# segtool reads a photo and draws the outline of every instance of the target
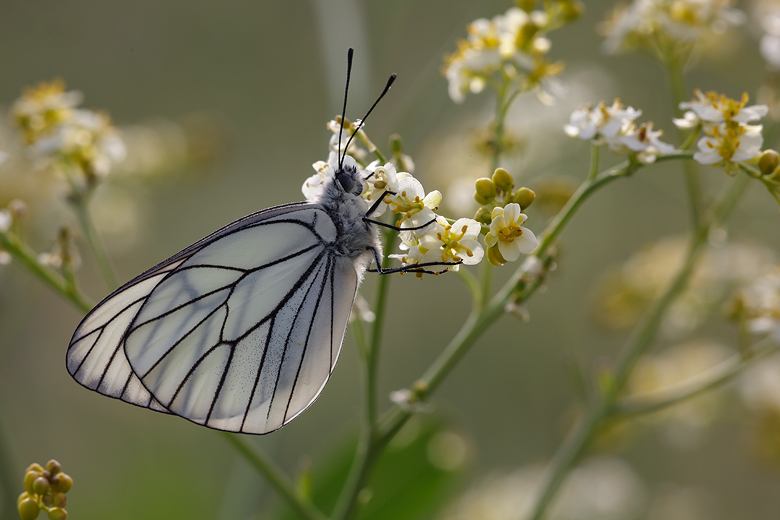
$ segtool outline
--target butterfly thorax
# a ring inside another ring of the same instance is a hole
[[[359,192],[362,188],[362,181],[359,175],[359,170],[346,167],[342,173],[354,177],[353,192],[346,192],[335,175],[327,180],[317,201],[321,204],[333,221],[337,229],[338,240],[334,245],[337,249],[338,253],[355,261],[362,257],[366,260],[359,263],[367,265],[373,257],[369,249],[374,248],[381,252],[377,231],[373,225],[363,220],[368,210],[368,205],[360,196]]]

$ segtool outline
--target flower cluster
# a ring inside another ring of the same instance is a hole
[[[566,134],[572,137],[588,141],[597,146],[607,145],[612,152],[619,154],[634,154],[639,162],[646,164],[652,164],[658,156],[668,155],[675,151],[675,147],[659,139],[664,133],[660,130],[653,130],[653,122],[643,123],[637,127],[635,120],[642,115],[642,110],[636,110],[630,106],[626,107],[616,98],[612,105],[608,106],[602,101],[597,106],[586,105],[574,111],[571,115],[569,124],[564,127]]]
[[[672,306],[662,325],[662,329],[666,336],[675,338],[691,332],[722,305],[736,287],[741,287],[755,278],[755,273],[764,271],[776,262],[776,254],[770,249],[748,244],[726,242],[714,245],[704,253],[683,293]],[[620,330],[634,326],[652,302],[661,295],[683,263],[688,245],[686,240],[679,238],[666,238],[647,246],[601,280],[596,290],[593,316],[602,325],[611,329]]]
[[[45,469],[38,464],[31,464],[25,472],[24,483],[25,490],[17,499],[17,509],[22,520],[33,520],[38,517],[41,510],[46,510],[49,520],[66,520],[68,515],[65,509],[67,502],[66,494],[70,489],[73,483],[73,479],[62,471],[60,463],[52,459],[47,463]]]
[[[768,113],[768,107],[764,105],[746,106],[749,98],[745,92],[739,102],[713,92],[703,93],[699,90],[695,90],[696,98],[689,102],[680,103],[679,108],[686,111],[683,118],[674,120],[678,128],[685,129],[700,127],[705,135],[697,143],[699,151],[694,154],[694,160],[704,165],[723,165],[727,173],[735,173],[738,169],[738,164],[755,159],[760,155],[763,143],[762,126],[748,124],[759,120]]]
[[[36,156],[51,161],[59,167],[79,170],[89,182],[108,174],[114,164],[122,161],[126,155],[125,145],[106,114],[76,107],[83,101],[82,93],[75,91],[65,91],[65,83],[59,79],[49,83],[42,83],[25,91],[22,97],[15,101],[10,110],[11,116],[24,135],[27,143]]]
[[[710,34],[722,34],[730,27],[742,24],[745,19],[744,12],[733,8],[731,0],[634,0],[630,5],[617,8],[611,13],[608,19],[602,26],[602,31],[606,38],[604,44],[605,50],[610,53],[632,50],[636,48],[645,48],[665,57],[671,52],[678,52],[680,43],[693,43]]]
[[[582,10],[581,2],[559,0],[555,2],[545,2],[544,10],[533,10],[535,2],[524,2],[530,6],[510,8],[504,15],[498,15],[490,20],[483,18],[473,21],[467,28],[468,38],[458,42],[458,51],[446,57],[443,72],[449,83],[449,95],[454,102],[461,103],[468,92],[479,93],[488,85],[499,88],[509,82],[516,84],[523,91],[535,90],[542,101],[550,101],[551,80],[563,70],[562,64],[549,62],[545,57],[551,47],[551,42],[546,36],[550,31],[578,17]]]

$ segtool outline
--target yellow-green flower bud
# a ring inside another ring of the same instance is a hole
[[[25,472],[35,471],[43,474],[44,468],[42,467],[37,463],[33,463],[26,468]]]
[[[46,470],[50,472],[52,475],[56,475],[57,473],[61,472],[62,468],[60,463],[54,459],[49,460],[46,465]],[[60,233],[70,234],[69,230],[66,228],[62,228]]]
[[[34,493],[40,495],[45,495],[49,491],[50,485],[48,480],[44,476],[39,476],[33,481],[32,486]]]
[[[59,493],[67,493],[70,489],[73,483],[72,478],[68,475],[64,473],[60,472],[53,479],[51,483],[51,488],[52,492]],[[56,483],[53,481],[56,480]]]
[[[52,495],[47,493],[47,494],[42,496],[42,501],[45,506],[50,507],[54,504],[53,503]]]
[[[475,192],[474,199],[481,205],[486,205],[490,203],[491,202],[480,195],[480,194]]]
[[[771,175],[777,168],[780,163],[780,154],[774,150],[768,149],[761,154],[758,163],[758,167],[762,175]]]
[[[476,192],[484,199],[490,200],[495,197],[497,193],[496,186],[491,179],[485,178],[480,178],[476,180],[475,185]]]
[[[568,1],[560,2],[560,11],[564,20],[567,22],[571,22],[579,18],[584,14],[585,8],[584,3],[579,0],[570,0]]]
[[[25,499],[28,498],[32,498],[29,493],[25,491],[26,492],[22,492],[17,499],[17,508],[21,502]]]
[[[506,261],[501,254],[499,250],[497,245],[487,249],[487,257],[490,263],[495,266],[500,266],[506,263]]]
[[[497,168],[494,173],[492,177],[493,182],[498,190],[505,192],[510,192],[514,186],[514,182],[512,177],[507,170],[501,168]]]
[[[474,219],[479,222],[488,226],[491,222],[491,212],[488,208],[484,207],[480,207],[476,212]]]
[[[19,515],[22,520],[34,520],[38,517],[39,511],[39,507],[37,503],[34,499],[28,497],[19,502],[18,507],[18,511]]]
[[[48,510],[48,516],[49,520],[66,520],[68,515],[67,511],[61,508],[56,507]]]
[[[399,134],[392,134],[389,139],[389,143],[392,153],[397,155],[401,153],[403,149],[403,143],[401,138]]]
[[[41,477],[41,472],[34,470],[28,470],[24,478],[24,487],[27,492],[33,495],[35,492],[33,488],[33,483],[37,478]]]
[[[524,210],[530,206],[534,201],[536,196],[535,192],[528,188],[522,187],[515,192],[512,197],[512,201],[516,203]]]
[[[66,507],[67,503],[67,496],[63,493],[55,493],[52,498],[52,502],[54,506],[63,508]]]

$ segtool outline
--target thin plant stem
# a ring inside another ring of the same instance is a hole
[[[264,453],[237,434],[222,431],[221,434],[252,467],[265,477],[268,481],[294,510],[305,520],[327,520],[326,516],[316,509],[310,502],[299,495],[290,481],[274,463],[266,457]]]
[[[599,169],[600,150],[600,146],[596,145],[591,145],[591,156],[589,173],[588,178],[593,179],[597,176]]]
[[[693,161],[684,161],[683,167],[689,201],[689,205],[691,220],[694,228],[698,226],[700,218],[703,192],[697,164]],[[686,100],[687,93],[683,72],[683,64],[679,56],[672,50],[670,58],[665,63],[671,94],[678,117],[682,115],[682,111],[679,107],[680,103]],[[677,129],[678,142],[683,143],[686,139],[683,130]]]
[[[89,311],[94,305],[87,297],[83,295],[73,281],[69,281],[53,269],[38,262],[36,253],[15,234],[8,232],[0,232],[0,246],[17,260],[29,271],[56,292],[85,312]]]
[[[111,291],[118,287],[118,283],[104,247],[95,227],[84,196],[76,195],[72,195],[71,201],[83,232],[105,282]]]
[[[616,404],[615,414],[622,416],[642,415],[655,412],[674,405],[697,396],[726,384],[747,367],[775,352],[780,350],[780,343],[772,337],[766,337],[754,345],[745,353],[736,354],[718,365],[679,384],[650,393],[628,396]]]
[[[718,224],[729,214],[744,191],[749,180],[748,176],[740,176],[735,180],[727,191],[713,207],[708,217],[694,232],[683,264],[665,291],[653,304],[619,356],[612,378],[612,384],[607,388],[603,388],[603,394],[600,399],[594,400],[584,416],[567,437],[551,461],[544,476],[529,520],[542,520],[551,502],[571,469],[586,451],[598,428],[606,418],[615,413],[615,403],[640,355],[645,352],[654,339],[660,324],[670,306],[685,287],[712,227]]]

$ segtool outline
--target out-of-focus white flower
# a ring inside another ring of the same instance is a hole
[[[776,255],[770,249],[749,244],[727,243],[713,245],[704,253],[685,290],[672,306],[663,323],[662,330],[668,338],[676,338],[689,333],[701,324],[735,289],[751,282],[758,273],[764,272],[776,262]],[[594,317],[602,324],[610,328],[619,330],[633,326],[651,303],[661,295],[683,263],[688,245],[686,240],[679,238],[666,238],[645,247],[621,266],[602,280],[597,290]]]
[[[424,252],[423,262],[461,262],[466,265],[474,265],[482,261],[484,250],[477,240],[482,226],[475,220],[464,218],[458,219],[452,225],[443,217],[438,216],[430,231],[419,237],[420,245],[420,250]],[[460,266],[456,264],[449,267],[450,270],[457,271]]]
[[[547,516],[550,520],[623,520],[637,517],[646,501],[647,492],[643,483],[629,465],[620,459],[609,457],[600,457],[587,460],[579,467],[573,470],[564,483]],[[540,466],[525,466],[509,474],[492,476],[468,490],[440,516],[440,520],[505,520],[511,518],[525,518],[531,513],[544,473],[544,468]]]
[[[34,87],[25,89],[23,95],[13,103],[10,109],[10,115],[23,132],[27,143],[32,144],[72,117],[73,111],[83,100],[83,95],[77,91],[65,91],[65,83],[60,79],[56,79],[49,83],[42,82]]]
[[[537,90],[542,100],[550,94],[545,87],[547,80],[561,72],[563,65],[546,61],[543,57],[550,49],[552,43],[544,36],[554,23],[545,11],[527,12],[514,6],[505,13],[490,20],[482,18],[474,21],[467,28],[468,38],[458,42],[458,50],[445,59],[444,74],[448,81],[450,98],[457,103],[462,102],[466,93],[479,93],[496,78],[500,81],[517,81],[524,90]]]
[[[10,211],[6,209],[2,209],[0,212],[0,232],[7,232],[11,226],[13,221],[12,216]]]
[[[359,319],[364,322],[370,323],[375,321],[376,317],[375,313],[371,309],[368,301],[364,298],[360,292],[358,292],[355,299],[349,319],[350,323],[356,319]]]
[[[520,206],[515,203],[509,203],[504,208],[498,207],[494,208],[491,215],[490,231],[485,237],[485,243],[489,248],[497,245],[503,259],[509,262],[517,260],[521,254],[528,254],[536,248],[537,240],[532,231],[527,228],[521,226],[527,218],[526,214],[522,213]]]
[[[321,192],[322,186],[327,178],[327,171],[331,164],[335,165],[339,162],[335,152],[331,152],[327,162],[323,161],[318,161],[312,164],[312,166],[316,173],[307,179],[303,184],[301,189],[306,200],[311,201],[316,199]]]
[[[433,405],[419,401],[412,392],[410,389],[399,389],[391,392],[389,396],[391,402],[397,405],[402,409],[409,412],[431,412],[433,409]]]
[[[723,123],[711,128],[708,135],[700,139],[697,144],[699,151],[694,154],[693,159],[703,165],[724,165],[729,172],[736,171],[736,163],[748,161],[760,155],[763,143],[762,126],[730,125]]]
[[[769,69],[774,70],[780,70],[780,5],[774,2],[764,2],[756,2],[754,15],[764,32],[761,36],[759,47],[761,55],[767,63]]]
[[[614,153],[623,154],[634,153],[639,161],[645,164],[653,163],[658,156],[671,154],[675,151],[675,147],[660,140],[663,132],[659,130],[654,131],[652,123],[647,123],[637,126],[635,120],[642,114],[641,110],[637,110],[632,107],[625,107],[617,98],[609,108],[602,100],[597,106],[585,105],[571,114],[570,123],[563,128],[566,134],[572,137],[590,141],[597,146],[606,144]]]
[[[739,380],[739,386],[740,394],[748,407],[755,411],[771,411],[780,412],[780,354],[775,354],[766,359],[762,360],[744,371]]]
[[[698,150],[692,158],[701,164],[710,165],[723,165],[728,174],[736,172],[738,163],[749,161],[759,156],[763,143],[762,126],[747,124],[759,120],[768,113],[768,107],[764,105],[747,106],[748,96],[745,92],[739,101],[712,92],[702,93],[698,88],[695,92],[696,98],[691,101],[680,103],[679,107],[687,111],[682,119],[675,119],[673,123],[682,129],[689,129],[701,124],[705,135],[697,143]]]
[[[72,116],[64,123],[56,127],[51,135],[42,136],[33,146],[34,151],[42,157],[52,158],[63,162],[67,165],[74,165],[80,168],[87,174],[102,177],[109,173],[113,165],[124,160],[126,153],[126,148],[119,134],[106,114],[83,109],[73,110]]]
[[[740,292],[739,298],[742,317],[747,320],[748,327],[754,334],[772,334],[780,343],[780,267],[775,267],[766,271],[757,278],[745,289]]]
[[[629,395],[649,395],[686,382],[726,360],[730,354],[729,349],[717,343],[705,342],[693,342],[680,345],[659,354],[649,354],[641,357],[627,384]],[[665,438],[678,448],[687,448],[701,439],[705,427],[711,423],[719,412],[719,399],[716,394],[708,393],[685,401],[661,411],[648,415],[645,420],[661,424]]]
[[[679,128],[689,128],[700,121],[707,123],[721,123],[733,121],[739,123],[748,123],[757,121],[768,114],[768,107],[764,105],[758,105],[746,106],[749,99],[747,93],[743,93],[741,100],[737,101],[712,91],[704,93],[697,88],[694,92],[696,99],[688,102],[680,102],[679,108],[686,111],[684,120],[676,119],[672,120]]]
[[[614,10],[602,27],[602,31],[605,36],[604,48],[607,53],[614,53],[631,50],[635,48],[647,48],[657,53],[675,47],[667,42],[687,43],[696,42],[709,34],[722,34],[730,27],[741,25],[746,20],[743,12],[732,7],[732,2],[728,0],[634,0],[631,4]]]

